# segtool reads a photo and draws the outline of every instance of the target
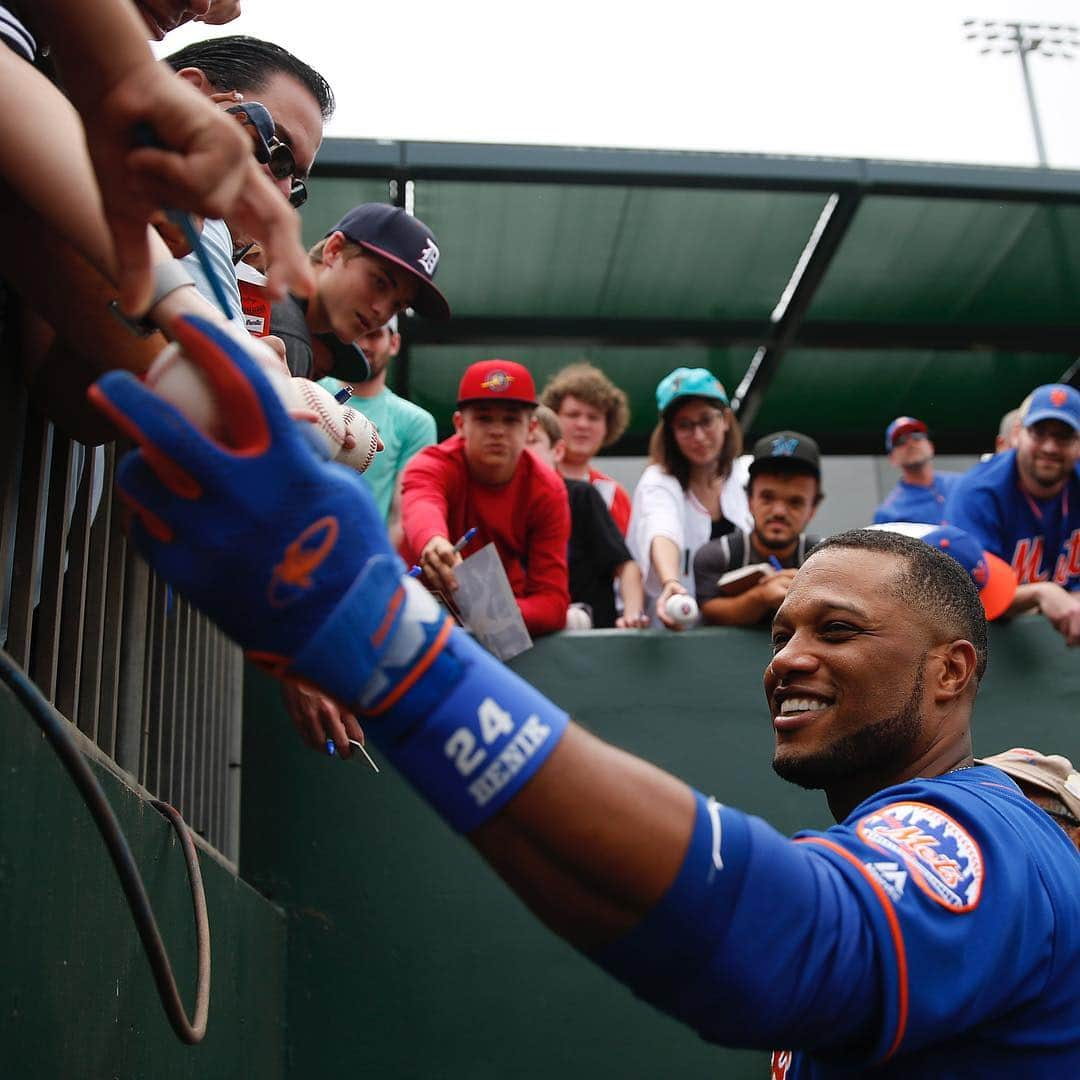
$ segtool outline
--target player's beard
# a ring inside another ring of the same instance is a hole
[[[907,699],[896,712],[844,735],[814,754],[786,757],[778,750],[772,763],[773,770],[783,779],[810,790],[827,790],[838,785],[848,784],[856,775],[875,776],[886,775],[900,763],[906,760],[922,726],[921,706],[924,683],[922,665],[920,663],[914,685]]]

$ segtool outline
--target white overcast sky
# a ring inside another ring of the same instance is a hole
[[[1037,163],[1019,62],[1015,56],[984,56],[965,38],[961,20],[970,17],[1080,24],[1080,2],[915,0],[888,4],[875,0],[742,0],[663,0],[653,3],[559,0],[527,5],[506,0],[412,0],[408,3],[331,0],[245,0],[242,17],[225,28],[188,26],[172,34],[158,53],[219,33],[247,33],[278,42],[325,74],[337,95],[338,109],[327,136],[659,148],[1029,165]],[[1072,62],[1033,56],[1030,62],[1050,165],[1080,169],[1080,57]]]

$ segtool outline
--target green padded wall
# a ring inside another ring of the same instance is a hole
[[[106,849],[83,801],[34,721],[0,684],[0,984],[0,1076],[16,1080],[275,1080],[284,1077],[285,923],[282,914],[205,853],[200,858],[209,916],[212,954],[210,1011],[206,1039],[195,1048],[179,1043],[165,1015],[133,921]],[[110,773],[99,768],[97,772],[139,865],[189,1016],[194,1006],[196,965],[194,920],[183,852],[168,821]]]
[[[449,1080],[591,1080],[598,1076],[632,1080],[763,1077],[768,1072],[763,1053],[717,1049],[640,1003],[540,926],[460,838],[454,836],[389,769],[376,776],[361,762],[325,758],[304,749],[282,713],[276,685],[252,669],[246,684],[242,873],[287,910],[290,920],[288,1004],[291,1077],[445,1078]],[[599,734],[675,772],[726,802],[760,813],[785,832],[829,824],[822,796],[785,785],[769,769],[772,737],[759,683],[769,644],[762,631],[714,629],[685,634],[600,632],[545,638],[512,665]],[[1080,666],[1043,619],[993,632],[991,664],[977,715],[977,749],[986,754],[1018,743],[1080,756],[1075,704],[1080,700]]]

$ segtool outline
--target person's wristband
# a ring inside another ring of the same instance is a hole
[[[195,280],[180,260],[172,259],[157,263],[153,268],[153,292],[146,311],[150,311],[168,295],[180,288],[188,285],[195,286]],[[121,309],[117,300],[111,300],[109,307],[115,317],[135,335],[144,338],[158,331],[160,327],[147,317],[135,319],[126,315]]]
[[[339,604],[286,671],[320,686],[353,710],[371,739],[456,830],[468,832],[499,811],[537,771],[567,729],[569,716],[460,631],[420,584],[404,575],[398,558],[386,555],[372,558]]]

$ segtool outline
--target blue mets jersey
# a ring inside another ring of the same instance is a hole
[[[1016,450],[999,454],[963,475],[952,489],[946,507],[947,522],[970,533],[988,550],[1009,563],[1021,584],[1051,581],[1069,590],[1080,590],[1080,465],[1076,468],[1062,492],[1050,499],[1038,500],[1022,489],[1016,463]]]
[[[962,474],[950,472],[936,472],[929,486],[911,484],[903,480],[899,480],[874,513],[873,518],[874,523],[911,522],[943,525],[946,503],[952,488]]]
[[[917,779],[885,789],[864,801],[839,826],[786,839],[762,821],[699,796],[694,836],[676,882],[642,924],[596,959],[643,997],[695,1027],[705,1038],[728,1045],[771,1048],[773,1080],[799,1080],[865,1076],[929,1080],[1021,1077],[1032,1080],[1080,1076],[1080,855],[1060,828],[995,767],[977,766],[931,779]]]

